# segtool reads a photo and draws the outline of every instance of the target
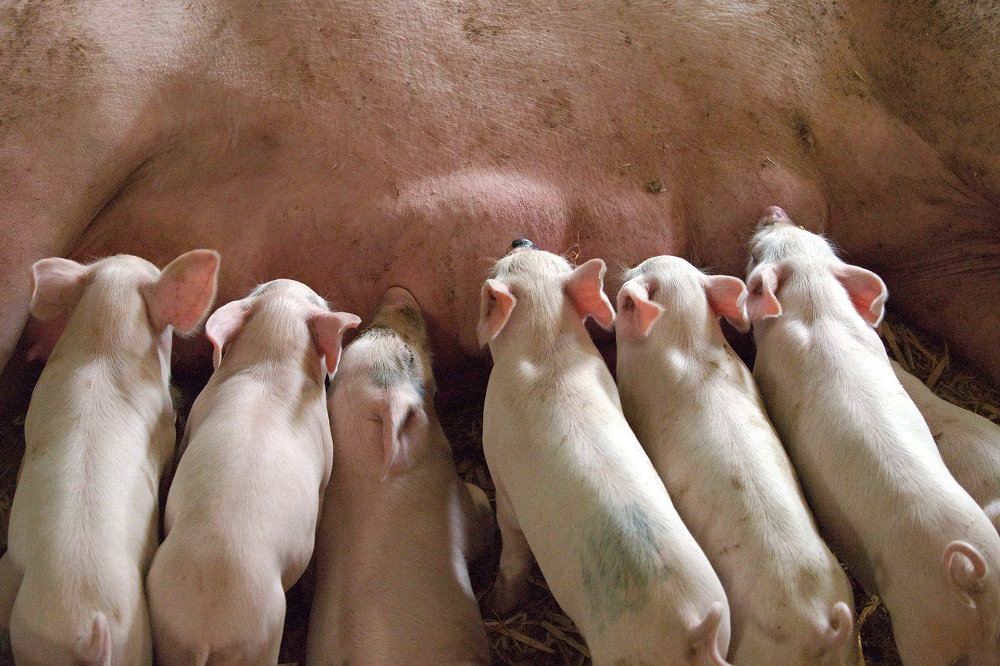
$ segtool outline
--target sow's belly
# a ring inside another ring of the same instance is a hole
[[[676,223],[676,202],[669,192],[651,192],[646,188],[586,169],[586,163],[576,163],[572,173],[553,160],[511,165],[469,166],[453,169],[417,164],[393,169],[382,158],[327,157],[319,145],[288,150],[298,154],[272,156],[268,171],[252,173],[261,156],[215,163],[203,174],[162,158],[163,164],[150,163],[117,199],[109,204],[89,228],[72,257],[84,259],[121,251],[141,255],[162,266],[185,249],[204,247],[220,250],[222,257],[217,305],[242,297],[257,284],[280,276],[300,280],[328,299],[333,307],[356,313],[367,322],[384,290],[395,285],[409,289],[425,312],[437,361],[446,365],[463,356],[480,352],[475,336],[480,289],[493,262],[505,254],[514,238],[529,237],[538,247],[583,260],[599,255],[609,266],[606,285],[613,299],[617,273],[652,254],[686,252],[685,230]],[[180,365],[210,363],[210,347],[200,337],[176,343]],[[321,154],[300,158],[301,152]]]
[[[735,274],[745,266],[745,244],[757,215],[768,205],[781,205],[805,226],[824,225],[827,211],[814,166],[830,95],[788,97],[781,84],[791,58],[806,72],[819,66],[812,52],[788,42],[785,28],[762,13],[750,11],[738,21],[719,21],[711,7],[678,9],[656,1],[564,7],[525,3],[515,11],[488,3],[395,4],[350,3],[295,13],[282,5],[219,5],[212,14],[185,14],[185,41],[170,44],[171,75],[149,80],[149,71],[111,71],[104,86],[134,87],[144,136],[127,138],[129,145],[146,145],[140,166],[119,183],[110,183],[107,201],[70,255],[85,258],[113,251],[140,253],[161,265],[185,249],[208,246],[223,252],[219,303],[242,296],[257,282],[280,276],[302,280],[343,308],[368,318],[384,288],[396,284],[410,289],[426,312],[438,361],[474,351],[479,288],[491,263],[519,236],[531,237],[543,249],[605,258],[611,274],[659,252],[684,254],[700,265]],[[738,52],[718,46],[736,40],[744,45]],[[201,363],[207,356],[207,345],[195,341]]]

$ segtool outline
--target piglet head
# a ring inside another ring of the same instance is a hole
[[[706,312],[714,317],[726,317],[735,328],[744,332],[749,328],[746,312],[746,288],[740,279],[728,276],[706,275],[684,259],[672,256],[659,256],[648,259],[624,274],[626,280],[618,294],[619,333],[638,338],[648,337],[652,326],[669,310],[673,324],[681,327],[700,326]]]
[[[780,289],[798,270],[826,269],[843,286],[855,310],[870,326],[877,327],[883,316],[887,292],[884,282],[875,274],[865,269],[845,263],[839,259],[829,239],[796,226],[780,208],[772,207],[766,211],[751,242],[750,274],[747,281],[749,296],[747,307],[750,320],[755,321],[782,315],[782,307],[779,298]]]
[[[306,320],[312,342],[319,356],[325,359],[328,374],[334,374],[339,361],[345,330],[359,326],[361,319],[354,314],[330,311],[323,300],[303,284],[290,280],[276,280],[259,287],[246,298],[226,304],[213,313],[206,323],[206,335],[214,346],[213,363],[216,369],[221,363],[226,347],[234,341],[250,319],[261,310],[263,301],[268,300],[274,302],[282,299],[285,308],[291,307]]]
[[[582,320],[591,315],[604,329],[610,329],[614,321],[614,311],[603,289],[603,277],[607,267],[601,259],[593,259],[575,268],[560,257],[548,252],[520,247],[513,250],[496,264],[481,291],[480,316],[477,332],[480,343],[483,347],[498,335],[507,325],[516,303],[527,295],[538,304],[538,313],[548,312],[548,316],[558,316],[564,302],[570,303]]]
[[[170,327],[182,334],[188,333],[199,324],[214,300],[219,262],[219,254],[211,250],[194,250],[178,257],[161,271],[144,259],[128,255],[116,255],[88,265],[61,258],[50,258],[37,261],[32,268],[31,312],[38,321],[52,322],[47,328],[59,330],[45,332],[29,351],[29,359],[47,357],[70,316],[92,284],[96,290],[95,303],[104,303],[107,310],[103,316],[121,321],[110,312],[123,312],[122,291],[116,297],[113,290],[128,285],[134,286],[142,297],[151,331],[158,336]]]
[[[838,280],[846,292],[857,314],[867,323],[873,327],[877,327],[884,316],[885,303],[888,295],[884,282],[874,272],[836,260],[814,265],[821,270],[828,270],[833,277]],[[757,266],[750,274],[747,284],[749,295],[747,301],[747,312],[750,321],[755,322],[771,317],[781,316],[783,311],[779,298],[781,288],[799,268],[793,262],[783,261],[775,263],[765,263]]]

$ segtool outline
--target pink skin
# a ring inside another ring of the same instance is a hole
[[[42,260],[33,266],[32,311],[42,319],[65,315],[68,322],[35,388],[25,422],[25,455],[10,515],[8,550],[0,561],[0,622],[9,628],[11,645],[16,663],[121,665],[151,663],[151,639],[143,579],[158,544],[159,509],[157,488],[162,472],[173,456],[175,439],[174,412],[169,391],[172,328],[186,334],[201,321],[213,301],[219,258],[215,252],[202,250],[185,253],[161,271],[138,257],[118,256],[86,266],[58,258]]]
[[[449,442],[438,424],[433,403],[435,384],[430,368],[425,326],[417,304],[406,290],[392,287],[384,296],[372,325],[379,327],[360,334],[344,353],[328,403],[334,442],[333,472],[324,503],[315,556],[316,584],[311,607],[306,659],[308,664],[488,665],[490,648],[468,574],[467,565],[491,545],[497,526],[483,490],[463,483],[456,473]]]
[[[216,247],[223,255],[220,302],[236,299],[253,285],[281,275],[302,280],[344,308],[369,318],[381,293],[392,284],[408,287],[424,308],[438,365],[452,370],[475,354],[476,301],[483,274],[515,237],[527,236],[551,252],[579,251],[579,261],[600,255],[614,270],[657,254],[675,254],[721,273],[740,274],[751,229],[764,207],[779,204],[807,229],[828,232],[854,262],[877,271],[889,284],[893,306],[914,324],[947,337],[951,348],[1000,379],[1000,244],[997,232],[1000,186],[1000,67],[995,67],[996,22],[977,19],[977,4],[957,3],[946,12],[886,1],[787,2],[776,12],[647,1],[579,6],[370,2],[241,4],[212,0],[196,6],[174,0],[145,7],[121,0],[82,7],[44,0],[0,15],[0,225],[0,366],[5,364],[28,320],[29,265],[43,256],[95,257],[124,251],[143,255],[159,265],[190,247]],[[210,347],[201,338],[178,346],[180,367],[207,369]],[[19,367],[35,334],[32,329],[14,359]]]
[[[616,303],[617,382],[625,416],[672,497],[677,511],[711,562],[726,591],[732,615],[732,641],[727,659],[739,665],[838,666],[858,663],[857,636],[853,631],[853,597],[847,576],[818,533],[790,463],[766,414],[749,371],[724,340],[718,321],[724,315],[735,328],[749,328],[745,307],[747,289],[737,277],[705,275],[683,260],[673,257],[654,257],[627,272]],[[774,217],[785,216],[778,208]]]
[[[481,343],[489,346],[494,363],[484,404],[483,441],[485,458],[497,491],[497,518],[503,542],[498,574],[488,603],[502,615],[513,609],[523,595],[532,561],[537,561],[552,594],[586,639],[595,666],[630,663],[722,666],[731,635],[726,594],[710,563],[682,521],[652,464],[625,420],[615,383],[582,323],[591,315],[601,327],[610,328],[616,315],[603,290],[604,263],[596,258],[573,268],[567,261],[544,251],[516,249],[497,262],[482,288],[478,333]]]
[[[770,418],[796,470],[823,537],[868,592],[880,594],[892,616],[893,631],[901,659],[909,666],[996,666],[1000,661],[1000,541],[994,528],[974,499],[958,484],[946,466],[923,417],[898,382],[875,329],[882,317],[886,289],[877,275],[839,260],[823,239],[782,220],[762,228],[755,237],[747,283],[749,295],[746,305],[757,347],[753,375]]]
[[[273,664],[277,661],[285,611],[285,592],[299,579],[312,554],[321,501],[332,467],[332,443],[326,414],[324,372],[335,373],[344,331],[360,323],[355,315],[332,311],[305,285],[289,280],[278,280],[259,287],[247,298],[221,306],[206,322],[206,332],[215,347],[217,370],[192,406],[182,445],[183,452],[170,487],[164,515],[165,539],[156,552],[146,580],[155,653],[159,664],[200,664],[221,659],[244,664]]]

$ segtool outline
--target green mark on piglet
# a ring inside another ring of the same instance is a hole
[[[652,586],[658,585],[672,574],[672,568],[663,562],[660,546],[666,527],[657,516],[651,516],[638,504],[608,509],[595,513],[585,530],[584,545],[581,555],[582,581],[590,603],[592,616],[600,625],[616,622],[623,613],[642,611],[649,604]]]

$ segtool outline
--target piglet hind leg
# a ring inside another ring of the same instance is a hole
[[[464,483],[470,500],[466,511],[468,524],[466,544],[466,558],[469,563],[482,563],[492,551],[497,531],[497,525],[495,516],[486,493],[479,487],[471,483]]]
[[[494,479],[496,486],[497,512],[497,520],[502,539],[502,548],[498,573],[494,586],[484,601],[484,607],[494,612],[497,616],[502,617],[509,615],[526,590],[528,573],[533,562],[533,555],[529,545],[520,527],[507,494],[499,480]]]
[[[13,563],[9,551],[0,558],[0,627],[9,627],[11,611],[19,589],[23,575]]]

